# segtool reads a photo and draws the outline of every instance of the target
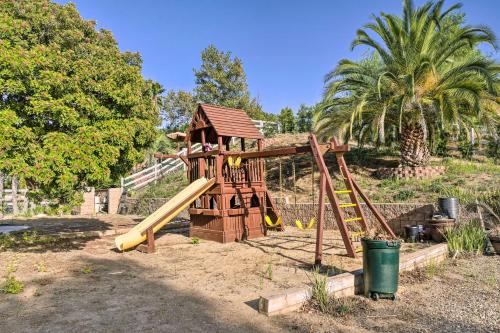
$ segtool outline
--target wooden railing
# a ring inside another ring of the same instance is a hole
[[[223,169],[223,176],[225,182],[239,183],[258,182],[262,181],[261,166],[262,160],[259,158],[251,158],[253,159],[243,160],[239,167],[231,166],[227,163],[224,164]]]
[[[252,158],[244,159],[238,167],[234,166],[230,166],[224,154],[216,154],[210,155],[204,154],[193,154],[189,159],[190,164],[189,177],[190,182],[193,182],[203,176],[209,178],[217,177],[218,173],[217,166],[217,160],[223,166],[219,176],[223,178],[225,183],[235,183],[239,184],[253,182],[259,182],[263,180],[262,169],[263,171],[263,162],[261,158]]]

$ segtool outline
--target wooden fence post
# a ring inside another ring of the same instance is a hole
[[[29,209],[28,192],[28,190],[26,189],[24,189],[23,194],[23,213],[28,213]]]
[[[1,171],[0,174],[0,217],[3,217],[3,202],[4,184],[4,179],[5,177],[3,173]]]
[[[11,196],[12,194],[12,200],[11,200],[13,208],[13,216],[18,215],[19,211],[18,206],[18,177],[14,175],[13,175],[11,179],[12,179],[11,184],[12,182],[12,191]]]

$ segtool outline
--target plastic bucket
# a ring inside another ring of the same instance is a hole
[[[458,219],[459,213],[459,200],[458,198],[454,198],[450,197],[452,198],[438,198],[438,204],[440,212],[441,212],[446,215],[450,218],[454,219]]]
[[[414,243],[418,241],[419,239],[420,230],[419,226],[406,225],[405,228],[406,241]]]
[[[380,298],[388,298],[395,299],[398,286],[399,272],[400,241],[396,241],[374,240],[362,239],[363,253],[364,296],[370,297],[376,300]]]

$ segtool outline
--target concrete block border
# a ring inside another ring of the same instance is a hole
[[[297,310],[307,301],[312,297],[311,287],[306,287],[289,289],[278,294],[274,294],[260,297],[259,302],[259,312],[269,316],[277,315]],[[400,272],[410,271],[418,267],[424,267],[432,263],[438,263],[444,261],[448,255],[447,243],[444,243],[431,246],[414,252],[401,255],[400,262]],[[338,297],[343,297],[363,293],[363,269],[361,268],[351,272],[340,274],[327,279],[327,290],[329,294]]]

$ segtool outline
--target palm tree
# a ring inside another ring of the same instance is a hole
[[[462,126],[473,126],[478,118],[493,119],[498,117],[499,112],[496,86],[498,82],[499,66],[476,51],[477,44],[485,42],[495,46],[496,38],[486,26],[474,27],[461,24],[453,13],[462,6],[456,4],[443,11],[444,0],[427,3],[416,9],[411,0],[404,0],[402,17],[383,13],[373,17],[373,21],[357,31],[357,36],[352,44],[352,48],[362,45],[368,46],[376,54],[369,67],[364,61],[358,63],[343,59],[336,69],[326,76],[326,87],[321,118],[318,124],[318,130],[326,130],[328,120],[341,114],[344,119],[347,111],[350,115],[350,129],[356,120],[377,130],[379,143],[383,143],[384,127],[393,123],[399,128],[400,138],[401,165],[416,166],[425,164],[429,157],[427,142],[428,128],[437,125],[443,128],[451,124]],[[378,37],[370,36],[369,31]]]

